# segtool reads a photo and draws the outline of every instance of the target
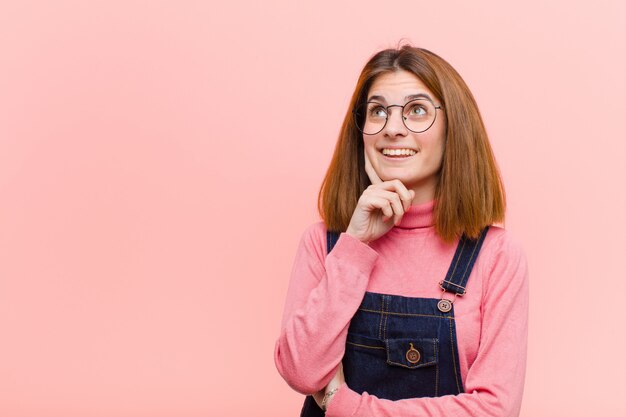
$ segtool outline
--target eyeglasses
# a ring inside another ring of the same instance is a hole
[[[380,103],[372,101],[364,103],[356,107],[353,111],[353,118],[357,127],[363,134],[370,135],[374,135],[382,131],[386,125],[389,117],[389,109],[393,107],[401,107],[402,120],[406,128],[411,131],[417,133],[421,133],[427,130],[434,124],[437,114],[436,110],[443,107],[437,106],[429,99],[425,98],[420,98],[407,102],[404,106],[398,105],[393,105],[385,106]]]

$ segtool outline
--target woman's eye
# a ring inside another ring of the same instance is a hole
[[[382,118],[386,117],[386,112],[384,108],[382,107],[374,107],[376,108],[372,108],[370,112],[371,116],[376,117],[382,117]]]
[[[426,108],[425,110],[422,106],[416,105],[410,109],[409,114],[412,115],[422,116],[426,114]]]

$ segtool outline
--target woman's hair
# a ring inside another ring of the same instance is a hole
[[[434,222],[436,233],[447,243],[464,234],[471,238],[476,238],[485,226],[504,221],[506,205],[505,191],[480,113],[474,98],[464,81],[452,66],[439,56],[425,49],[404,45],[395,49],[386,49],[377,53],[367,62],[360,75],[347,112],[345,116],[331,162],[318,194],[318,210],[328,230],[343,232],[348,226],[360,196],[371,183],[364,169],[364,150],[362,136],[354,122],[352,112],[355,107],[366,102],[370,87],[376,78],[382,74],[403,70],[410,72],[417,76],[442,104],[447,120],[443,158],[435,193]]]

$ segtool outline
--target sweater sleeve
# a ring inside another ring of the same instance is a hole
[[[448,417],[515,417],[519,415],[524,385],[527,351],[528,307],[528,268],[525,254],[520,245],[504,231],[493,240],[494,247],[488,276],[484,277],[487,287],[483,292],[480,346],[475,360],[468,370],[464,384],[465,392],[458,395],[450,395],[438,397],[414,398],[394,401],[378,398],[365,392],[360,394],[352,390],[344,383],[335,394],[329,404],[326,416],[331,417],[365,416]]]
[[[326,256],[326,227],[320,222],[309,227],[302,236],[295,258],[288,288],[279,337],[275,344],[274,359],[278,371],[292,389],[306,395],[314,393],[324,388],[330,381],[336,372],[343,357],[347,332],[350,321],[360,304],[366,291],[370,275],[378,255],[370,246],[345,233],[341,233],[331,253]]]

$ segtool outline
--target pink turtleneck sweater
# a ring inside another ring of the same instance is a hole
[[[343,232],[331,253],[326,256],[326,229],[323,221],[312,224],[303,233],[292,268],[280,333],[275,345],[274,360],[279,373],[293,389],[303,394],[311,394],[324,388],[334,376],[343,357],[349,322],[359,306],[366,291],[412,297],[441,298],[442,291],[437,283],[445,277],[458,243],[446,244],[435,234],[433,220],[434,199],[425,203],[411,206],[398,226],[368,245]],[[469,278],[465,296],[456,298],[454,305],[461,374],[465,390],[463,394],[392,401],[353,391],[344,382],[331,399],[326,413],[328,417],[370,416],[469,417],[513,417],[519,414],[526,368],[528,316],[528,272],[526,256],[520,244],[503,227],[491,226]]]

